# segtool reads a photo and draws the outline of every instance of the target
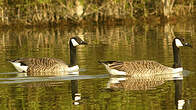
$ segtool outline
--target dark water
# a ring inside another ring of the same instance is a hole
[[[196,42],[196,31],[195,24],[187,23],[181,23],[173,25],[169,24],[159,26],[146,25],[122,26],[97,26],[75,27],[54,28],[38,29],[27,29],[17,30],[13,29],[0,31],[0,108],[4,110],[16,110],[27,109],[31,110],[46,109],[65,110],[69,109],[92,110],[128,110],[132,109],[145,110],[172,110],[176,109],[178,99],[185,103],[182,105],[184,109],[189,110],[196,109],[196,86],[195,82],[196,78]],[[172,66],[173,62],[173,56],[171,44],[172,40],[175,36],[183,37],[188,42],[192,44],[194,48],[181,48],[181,54],[182,64],[184,69],[187,70],[183,75],[183,79],[175,81],[173,79],[154,81],[156,82],[150,81],[134,79],[130,79],[133,85],[129,87],[119,87],[108,84],[116,79],[109,76],[103,65],[99,64],[97,60],[117,60],[121,61],[142,60],[154,60],[168,66]],[[17,73],[13,66],[7,61],[13,59],[24,57],[52,57],[62,59],[69,64],[69,50],[68,41],[71,36],[84,34],[84,39],[88,42],[88,46],[81,46],[77,48],[77,62],[81,69],[79,76],[35,77],[27,77],[21,73]],[[74,101],[78,97],[79,101]]]

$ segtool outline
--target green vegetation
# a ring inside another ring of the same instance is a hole
[[[21,25],[30,26],[34,25],[43,26],[59,25],[80,24],[87,24],[91,23],[96,24],[96,23],[113,24],[123,24],[132,23],[143,20],[145,22],[152,22],[158,23],[162,21],[169,21],[167,20],[173,21],[178,19],[182,19],[193,18],[195,14],[194,4],[196,0],[183,0],[179,1],[175,0],[65,0],[7,0],[0,0],[0,26],[9,25]]]

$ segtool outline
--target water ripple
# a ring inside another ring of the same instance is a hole
[[[57,81],[72,80],[76,80],[87,79],[91,79],[104,78],[108,78],[109,76],[109,74],[103,74],[101,75],[72,75],[62,76],[46,77],[22,77],[6,78],[0,78],[0,84],[4,84],[19,83],[33,82],[48,81]],[[12,74],[14,73],[9,73]]]

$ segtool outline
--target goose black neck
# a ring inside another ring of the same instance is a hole
[[[70,66],[75,66],[77,64],[76,59],[76,47],[73,46],[71,42],[70,43]]]
[[[179,55],[180,51],[179,48],[176,46],[174,42],[173,42],[172,46],[173,44],[173,51],[174,61],[173,68],[176,68],[181,67],[181,63],[180,54]]]

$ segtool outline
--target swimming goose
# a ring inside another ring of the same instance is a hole
[[[14,65],[15,68],[20,72],[27,72],[27,75],[34,76],[42,76],[46,75],[47,76],[63,74],[74,74],[75,71],[78,71],[79,68],[78,65],[75,65],[76,53],[76,47],[80,45],[86,45],[87,43],[80,38],[76,36],[77,37],[74,37],[70,38],[69,44],[70,46],[70,57],[71,67],[70,67],[62,60],[54,58],[22,58],[10,61],[9,62]]]
[[[165,66],[157,62],[148,60],[134,61],[123,61],[125,62],[119,61],[98,61],[101,63],[105,66],[109,73],[113,75],[126,75],[133,76],[137,77],[146,76],[154,75],[164,73],[174,73],[179,72],[183,70],[181,66],[181,64],[179,52],[179,47],[185,46],[189,47],[193,47],[188,43],[186,43],[185,44],[184,39],[177,37],[175,39],[174,37],[172,44],[173,48],[174,62],[173,68]]]

